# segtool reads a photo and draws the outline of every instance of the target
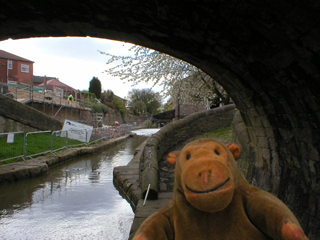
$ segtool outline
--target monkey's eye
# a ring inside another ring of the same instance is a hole
[[[220,152],[218,150],[214,150],[214,152],[218,155],[220,155]]]
[[[187,154],[186,157],[187,161],[188,160],[191,158],[191,154]]]

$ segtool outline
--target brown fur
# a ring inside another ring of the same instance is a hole
[[[216,240],[265,240],[269,239],[284,240],[307,240],[296,218],[284,203],[271,194],[249,184],[238,168],[236,162],[241,153],[241,148],[236,144],[232,144],[226,147],[220,142],[210,139],[200,139],[186,145],[180,153],[175,152],[168,155],[168,161],[172,164],[176,163],[175,172],[175,182],[173,199],[168,204],[145,220],[136,233],[134,240],[164,240],[168,239],[185,240],[209,239]]]

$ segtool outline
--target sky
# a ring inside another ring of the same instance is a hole
[[[35,38],[15,40],[9,39],[4,41],[0,41],[0,49],[35,62],[33,68],[33,75],[40,76],[56,77],[62,82],[76,89],[83,90],[88,90],[90,81],[93,77],[97,77],[101,82],[102,86],[102,90],[106,90],[111,89],[118,97],[126,98],[129,91],[133,88],[150,88],[153,84],[142,83],[136,86],[132,86],[132,83],[126,83],[118,78],[110,76],[103,71],[109,67],[105,64],[109,58],[105,55],[100,53],[100,51],[116,55],[130,55],[131,52],[127,50],[133,45],[128,43],[104,39],[85,37],[68,37],[56,38],[51,37],[47,38]]]

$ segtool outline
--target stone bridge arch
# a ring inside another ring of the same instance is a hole
[[[155,49],[185,60],[199,67],[219,81],[231,95],[239,110],[249,133],[249,150],[256,159],[250,159],[251,175],[262,176],[257,179],[257,185],[270,190],[286,202],[298,216],[310,238],[320,236],[320,206],[319,119],[320,115],[319,96],[320,34],[319,1],[314,0],[306,1],[236,1],[202,0],[198,1],[122,0],[113,1],[109,0],[71,0],[67,1],[17,0],[6,1],[0,0],[0,39],[56,36],[90,36],[131,42]]]

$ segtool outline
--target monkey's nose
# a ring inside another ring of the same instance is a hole
[[[207,171],[203,171],[199,173],[199,177],[200,177],[205,188],[207,187],[207,183],[210,181],[210,177],[212,173],[211,170],[205,170]]]

